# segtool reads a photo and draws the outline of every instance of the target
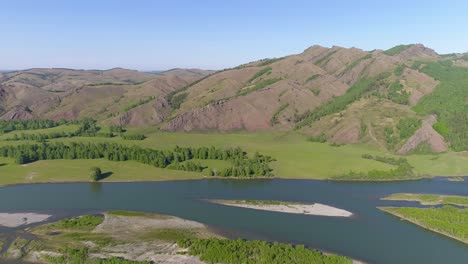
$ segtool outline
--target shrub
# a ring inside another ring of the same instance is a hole
[[[102,175],[101,169],[98,167],[92,167],[90,170],[90,176],[91,180],[95,181],[99,181],[101,179]]]

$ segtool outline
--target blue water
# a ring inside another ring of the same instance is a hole
[[[378,210],[376,206],[400,205],[416,205],[412,203],[384,201],[379,199],[395,192],[448,194],[468,196],[468,182],[452,182],[441,179],[430,179],[414,181],[378,183],[360,183],[305,180],[275,180],[209,180],[139,183],[109,183],[89,184],[85,183],[20,185],[0,188],[0,212],[87,212],[112,209],[154,212],[176,216],[201,222],[221,230],[234,237],[253,238],[305,244],[311,247],[348,256],[370,263],[393,264],[415,263],[436,264],[462,264],[468,263],[468,245],[424,229]],[[327,204],[353,212],[356,216],[349,218],[339,218],[286,214],[225,206],[206,202],[204,199],[264,199]]]

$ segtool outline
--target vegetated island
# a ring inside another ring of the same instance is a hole
[[[13,242],[3,244],[5,254],[1,258],[11,261],[23,261],[37,263],[74,263],[97,264],[129,264],[174,263],[198,264],[205,263],[312,263],[335,264],[346,264],[357,263],[346,257],[321,252],[304,246],[262,241],[230,240],[216,233],[203,224],[171,216],[137,212],[117,211],[112,211],[99,215],[88,215],[67,219],[30,228],[18,234]]]
[[[223,205],[246,208],[258,210],[270,211],[274,212],[287,213],[309,215],[323,216],[338,217],[350,217],[354,214],[348,211],[319,203],[307,204],[280,201],[260,200],[210,200],[210,202]]]
[[[443,205],[441,204],[447,205],[468,206],[468,197],[461,196],[447,195],[422,194],[397,193],[381,199],[383,200],[402,201],[414,201],[418,202],[422,205]]]
[[[454,196],[442,196],[432,195],[432,196],[413,194],[398,194],[394,196],[390,196],[390,200],[404,200],[419,201],[423,204],[439,205],[442,204],[456,204],[462,207],[461,208],[449,205],[437,208],[433,207],[429,208],[399,207],[379,207],[379,209],[396,216],[402,219],[413,223],[427,229],[444,235],[468,244],[468,208],[463,206],[467,206],[468,197]]]

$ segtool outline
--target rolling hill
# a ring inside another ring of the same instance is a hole
[[[468,150],[468,62],[468,54],[455,54],[441,55],[420,44],[397,46],[388,50],[366,51],[354,48],[312,46],[301,53],[280,58],[266,59],[215,72],[192,70],[176,69],[156,74],[143,73],[124,69],[114,69],[107,71],[84,71],[61,69],[36,69],[0,74],[0,110],[3,119],[27,119],[31,118],[70,119],[93,117],[105,123],[129,126],[153,126],[166,131],[217,131],[221,132],[244,131],[252,132],[267,131],[294,131],[309,135],[311,141],[326,141],[335,145],[358,143],[370,144],[398,154],[441,152],[451,149],[457,151]]]

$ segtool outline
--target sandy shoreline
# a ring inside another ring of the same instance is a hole
[[[13,228],[14,227],[18,227],[24,225],[28,225],[34,223],[42,222],[48,219],[51,215],[42,214],[30,213],[0,213],[0,226]]]
[[[350,212],[343,209],[338,208],[318,203],[310,204],[298,204],[294,203],[286,204],[253,204],[243,201],[212,200],[209,202],[230,206],[260,210],[276,212],[309,215],[321,216],[340,217],[350,217],[354,214]]]

